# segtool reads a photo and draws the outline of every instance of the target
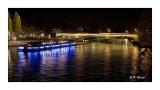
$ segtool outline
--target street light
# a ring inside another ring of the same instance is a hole
[[[135,33],[139,32],[138,31],[137,28],[134,29]]]
[[[127,33],[128,33],[128,30],[124,31]]]
[[[110,33],[111,29],[110,31],[110,28],[107,28],[107,32]]]

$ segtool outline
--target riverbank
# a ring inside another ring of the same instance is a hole
[[[152,48],[152,42],[144,42],[136,41],[132,41],[132,43],[134,46],[138,46],[140,48]]]

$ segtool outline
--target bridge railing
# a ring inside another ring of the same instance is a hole
[[[76,36],[74,37],[79,36],[100,36],[107,37],[105,36],[110,37],[126,37],[124,36],[129,37],[138,37],[138,34],[134,34],[124,33],[97,33],[99,34],[91,33],[59,33],[55,36]]]

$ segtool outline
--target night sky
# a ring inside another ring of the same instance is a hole
[[[13,17],[15,11],[16,11],[20,14],[22,22],[22,24],[32,25],[40,27],[47,27],[60,26],[65,27],[69,26],[82,25],[94,27],[105,26],[103,25],[114,28],[131,27],[137,25],[140,16],[143,10],[146,10],[143,8],[68,8],[45,8],[9,8],[9,11],[12,17]]]

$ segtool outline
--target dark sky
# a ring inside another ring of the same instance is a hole
[[[138,21],[139,21],[139,17],[142,11],[146,9],[142,8],[86,8],[64,8],[25,8],[9,8],[9,12],[11,13],[11,16],[13,16],[15,11],[16,11],[20,14],[22,21],[23,24],[35,25],[40,27],[44,27],[61,26],[71,26],[77,24],[87,25],[94,26],[101,26],[105,25],[118,28],[124,25],[128,27],[135,25],[137,25]]]

